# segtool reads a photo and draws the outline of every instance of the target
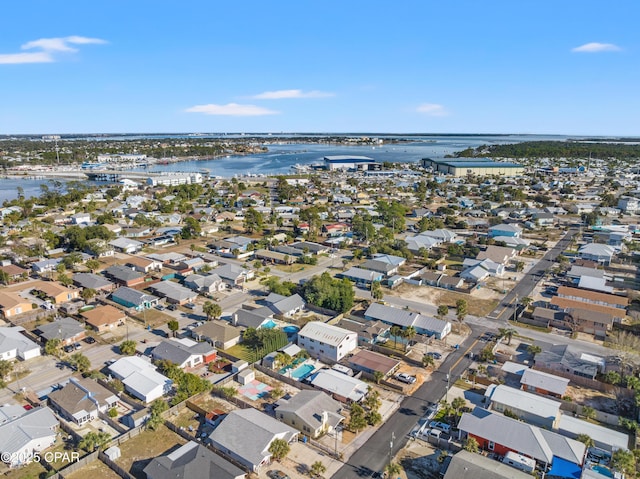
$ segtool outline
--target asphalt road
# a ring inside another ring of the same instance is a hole
[[[570,228],[563,238],[559,240],[557,244],[545,254],[543,258],[535,264],[504,298],[500,305],[492,312],[488,315],[489,319],[493,319],[501,321],[506,321],[514,317],[519,300],[530,295],[536,285],[542,278],[554,265],[557,257],[566,250],[571,240],[580,231],[576,228]]]
[[[476,339],[485,331],[480,326],[473,326],[471,336],[461,344],[459,349],[449,354],[438,369],[431,374],[429,381],[425,382],[413,395],[405,398],[400,405],[399,409],[376,431],[366,443],[351,456],[347,463],[335,473],[332,479],[364,478],[384,469],[392,457],[405,446],[410,432],[424,414],[430,403],[436,403],[445,397],[448,385],[452,385],[472,363],[467,354],[471,352],[478,354],[485,344]]]

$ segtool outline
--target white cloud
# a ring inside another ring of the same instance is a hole
[[[606,43],[591,42],[572,49],[571,52],[588,53],[609,52],[620,51],[621,49],[620,47],[614,44]]]
[[[299,89],[291,89],[289,90],[268,91],[256,95],[251,98],[256,99],[289,99],[312,98],[326,98],[335,96],[335,94],[328,92],[324,92],[315,90],[306,92]]]
[[[21,46],[21,50],[30,50],[34,49],[42,51],[30,53],[18,53],[0,54],[0,64],[46,63],[55,61],[53,54],[61,52],[77,52],[78,49],[70,45],[99,44],[103,44],[107,43],[105,40],[94,38],[78,36],[67,36],[69,37],[49,38],[44,38],[28,42]]]
[[[235,103],[229,103],[225,105],[212,104],[196,105],[185,110],[186,112],[195,113],[201,113],[209,115],[238,116],[259,116],[279,114],[280,112],[257,106],[248,104],[243,105]]]
[[[14,64],[37,63],[49,63],[54,61],[53,57],[49,53],[45,52],[37,52],[33,53],[24,53],[4,54],[0,54],[0,64]]]
[[[417,112],[431,116],[446,116],[449,114],[446,110],[443,105],[430,103],[425,103],[418,106],[416,110]]]

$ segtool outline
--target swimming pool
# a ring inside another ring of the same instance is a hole
[[[274,321],[270,319],[268,322],[264,323],[261,327],[265,329],[272,329],[277,326],[277,325]]]
[[[591,466],[591,469],[599,473],[604,476],[613,478],[614,476],[610,469],[604,466],[598,465],[595,465]]]
[[[315,366],[310,364],[306,363],[299,366],[291,372],[291,377],[297,380],[303,379],[311,374],[315,370]]]
[[[291,335],[297,333],[300,329],[299,327],[291,325],[281,328],[287,335]]]

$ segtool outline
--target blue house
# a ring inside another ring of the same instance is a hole
[[[504,224],[496,225],[489,228],[488,233],[490,238],[498,236],[517,237],[521,237],[523,230],[522,228],[514,224],[508,224]]]
[[[128,308],[133,308],[139,311],[151,308],[158,304],[160,300],[158,297],[144,293],[128,287],[121,287],[112,293],[110,299],[118,304]]]

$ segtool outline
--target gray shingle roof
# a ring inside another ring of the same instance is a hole
[[[81,333],[85,331],[85,327],[70,317],[64,317],[60,319],[47,324],[39,325],[38,329],[41,333],[41,336],[47,340],[58,338],[58,339],[65,340],[73,338]]]
[[[74,283],[79,286],[84,288],[95,289],[99,289],[111,286],[113,286],[113,283],[98,275],[90,273],[78,273],[74,274],[72,278]]]

